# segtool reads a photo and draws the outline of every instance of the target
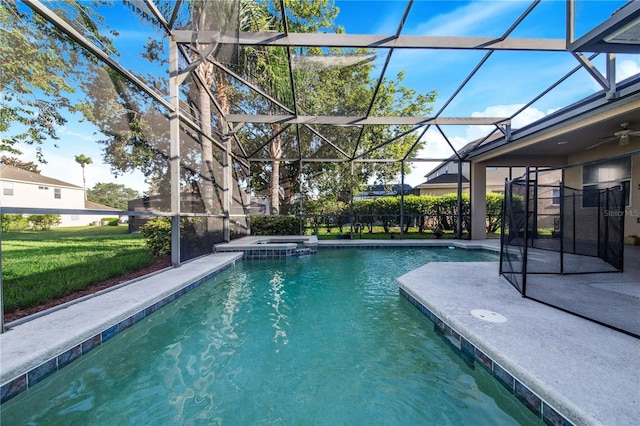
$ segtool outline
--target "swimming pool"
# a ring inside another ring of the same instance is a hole
[[[399,293],[395,278],[430,261],[498,261],[495,254],[478,251],[408,248],[371,250],[358,249],[320,250],[317,255],[286,259],[240,262],[56,373],[2,405],[2,424],[296,424],[537,424],[538,420],[482,368],[472,370],[433,329],[433,324]]]

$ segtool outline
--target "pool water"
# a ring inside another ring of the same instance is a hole
[[[498,261],[498,255],[478,250],[406,249],[362,249],[320,250],[317,255],[277,260],[244,261],[210,279],[197,288],[1,406],[1,424],[83,425],[198,424],[242,425],[265,424],[373,425],[493,425],[542,424],[482,368],[471,369],[433,329],[433,324],[398,293],[397,277],[431,261]]]

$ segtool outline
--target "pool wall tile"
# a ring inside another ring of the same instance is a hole
[[[493,365],[494,369],[493,371],[493,375],[497,380],[500,383],[509,391],[512,393],[514,393],[515,380],[514,377],[499,365],[494,362]]]
[[[515,382],[515,396],[528,408],[536,415],[541,416],[542,412],[542,402],[541,398],[536,395],[520,382],[517,379]]]
[[[101,334],[98,334],[86,340],[82,343],[82,353],[83,355],[87,353],[96,347],[101,344]]]
[[[21,375],[5,383],[0,386],[0,404],[5,402],[24,391],[58,370],[130,327],[181,296],[194,289],[204,282],[225,270],[235,265],[234,261],[211,273],[196,280],[181,288],[157,302],[137,312],[129,317],[91,337],[74,347],[44,362],[27,373]]]
[[[121,332],[125,330],[133,325],[135,321],[133,316],[132,316],[123,320],[117,324],[118,332]]]
[[[475,364],[479,364],[486,370],[502,385],[510,392],[515,395],[518,400],[546,424],[554,426],[574,426],[571,422],[521,382],[512,374],[498,364],[486,354],[448,324],[432,312],[404,289],[400,287],[399,292],[403,296],[434,323],[434,331],[441,336],[464,361],[473,369]],[[456,346],[455,341],[459,340],[460,346]]]
[[[101,342],[103,343],[110,339],[116,335],[118,334],[118,325],[116,324],[101,333]]]
[[[27,375],[26,373],[1,386],[0,391],[0,404],[5,402],[27,389],[28,384],[27,381]]]
[[[552,426],[573,426],[573,424],[566,419],[561,415],[554,409],[547,404],[544,400],[542,405],[543,409],[542,417],[545,424]]]
[[[51,374],[56,371],[58,366],[56,357],[43,364],[31,370],[27,374],[27,379],[29,386],[31,386],[37,383]]]
[[[486,354],[476,347],[475,350],[475,357],[478,362],[490,373],[493,374],[493,362],[491,358],[486,355]]]
[[[148,316],[155,312],[157,309],[157,308],[156,304],[153,304],[145,309],[144,312],[145,316]]]
[[[78,345],[61,354],[57,357],[58,369],[62,368],[82,355],[82,345]]]
[[[131,317],[130,317],[132,320],[132,325],[140,321],[146,317],[145,312],[144,310],[135,314]]]

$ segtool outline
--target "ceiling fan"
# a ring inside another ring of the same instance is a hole
[[[629,142],[629,138],[635,136],[640,136],[640,130],[636,130],[628,127],[630,123],[626,122],[620,124],[621,130],[617,131],[611,136],[603,139],[598,142],[597,143],[586,148],[588,150],[609,142],[615,141],[619,141],[619,146],[626,146]]]

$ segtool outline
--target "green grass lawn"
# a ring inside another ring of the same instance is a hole
[[[129,234],[126,226],[86,227],[60,228],[49,231],[31,231],[2,233],[2,282],[5,314],[16,310],[37,306],[41,304],[86,288],[92,285],[142,268],[153,262],[154,258],[148,253],[142,236],[138,234]]]

